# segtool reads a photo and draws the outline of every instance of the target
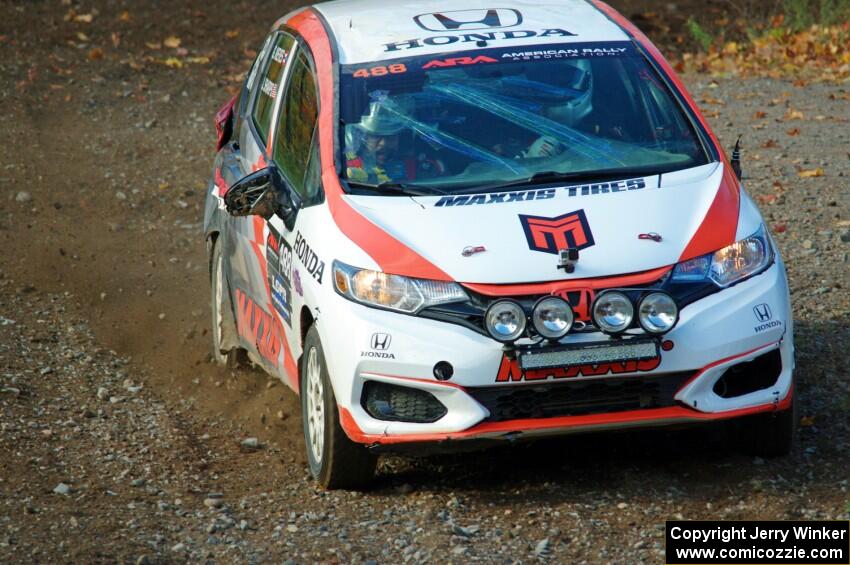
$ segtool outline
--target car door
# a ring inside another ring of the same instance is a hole
[[[310,253],[309,235],[323,200],[317,130],[318,104],[317,82],[308,50],[302,47],[296,47],[286,81],[283,95],[272,132],[271,159],[280,172],[298,212],[290,229],[280,216],[274,215],[266,223],[266,244],[267,274],[274,313],[283,328],[285,356],[283,366],[285,379],[297,390],[297,372],[294,361],[301,353],[301,308],[315,297],[314,285],[323,278],[324,264],[315,253]]]
[[[265,221],[257,216],[235,217],[231,215],[225,252],[229,258],[231,299],[235,309],[237,328],[242,344],[252,353],[252,357],[269,371],[276,374],[281,370],[287,356],[282,325],[275,315],[268,275],[266,252],[268,232]],[[220,171],[229,187],[234,181],[266,166],[270,159],[269,143],[271,139],[276,113],[279,109],[285,82],[295,45],[295,37],[283,32],[275,32],[268,39],[246,82],[246,90],[250,95],[247,103],[240,102],[242,112],[234,140],[223,149]]]

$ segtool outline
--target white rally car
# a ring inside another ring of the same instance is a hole
[[[777,455],[789,451],[795,431],[793,327],[785,269],[757,208],[741,187],[739,158],[729,159],[668,63],[641,32],[599,0],[526,1],[428,0],[388,4],[374,0],[339,0],[297,10],[274,24],[241,90],[217,115],[218,150],[203,223],[211,257],[214,357],[231,365],[246,356],[301,395],[306,446],[311,473],[326,487],[356,487],[371,479],[380,450],[405,446],[469,446],[475,442],[644,426],[678,425],[741,417],[741,432],[758,454]]]

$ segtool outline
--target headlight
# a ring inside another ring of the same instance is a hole
[[[526,315],[524,310],[521,305],[512,300],[498,300],[489,306],[485,314],[485,326],[488,332],[495,339],[502,342],[511,342],[515,341],[525,333],[526,325]]]
[[[467,300],[467,295],[457,283],[412,278],[364,269],[357,268],[335,261],[333,265],[333,278],[335,289],[343,296],[351,300],[367,305],[413,314],[426,307]]]
[[[634,316],[634,308],[631,302],[625,294],[617,291],[606,291],[599,295],[594,302],[592,309],[592,316],[596,326],[606,333],[620,333],[626,330],[632,323]]]
[[[542,337],[552,340],[558,340],[567,334],[570,330],[574,321],[574,315],[571,306],[563,298],[553,296],[543,298],[537,302],[532,311],[532,322],[535,329]]]
[[[683,282],[702,281],[707,279],[711,280],[720,287],[725,287],[759,273],[769,266],[773,259],[773,251],[765,230],[764,224],[753,235],[732,244],[711,254],[691,259],[679,264],[673,269],[672,281]]]
[[[664,333],[672,329],[678,319],[678,308],[675,302],[671,296],[665,293],[659,292],[653,292],[641,299],[638,308],[638,317],[641,327],[648,332],[658,334]]]

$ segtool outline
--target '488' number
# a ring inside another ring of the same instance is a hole
[[[406,64],[392,64],[387,66],[378,66],[370,68],[364,68],[356,70],[353,74],[353,78],[364,78],[384,76],[390,74],[399,74],[407,72]]]

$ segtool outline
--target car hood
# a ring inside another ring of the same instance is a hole
[[[453,280],[464,283],[507,284],[590,278],[640,272],[676,264],[706,215],[722,181],[723,164],[713,163],[673,173],[590,184],[549,187],[523,187],[507,192],[473,195],[409,197],[351,196],[345,197],[355,209],[386,232],[449,275]],[[558,267],[558,248],[579,247],[579,258],[571,275]]]

